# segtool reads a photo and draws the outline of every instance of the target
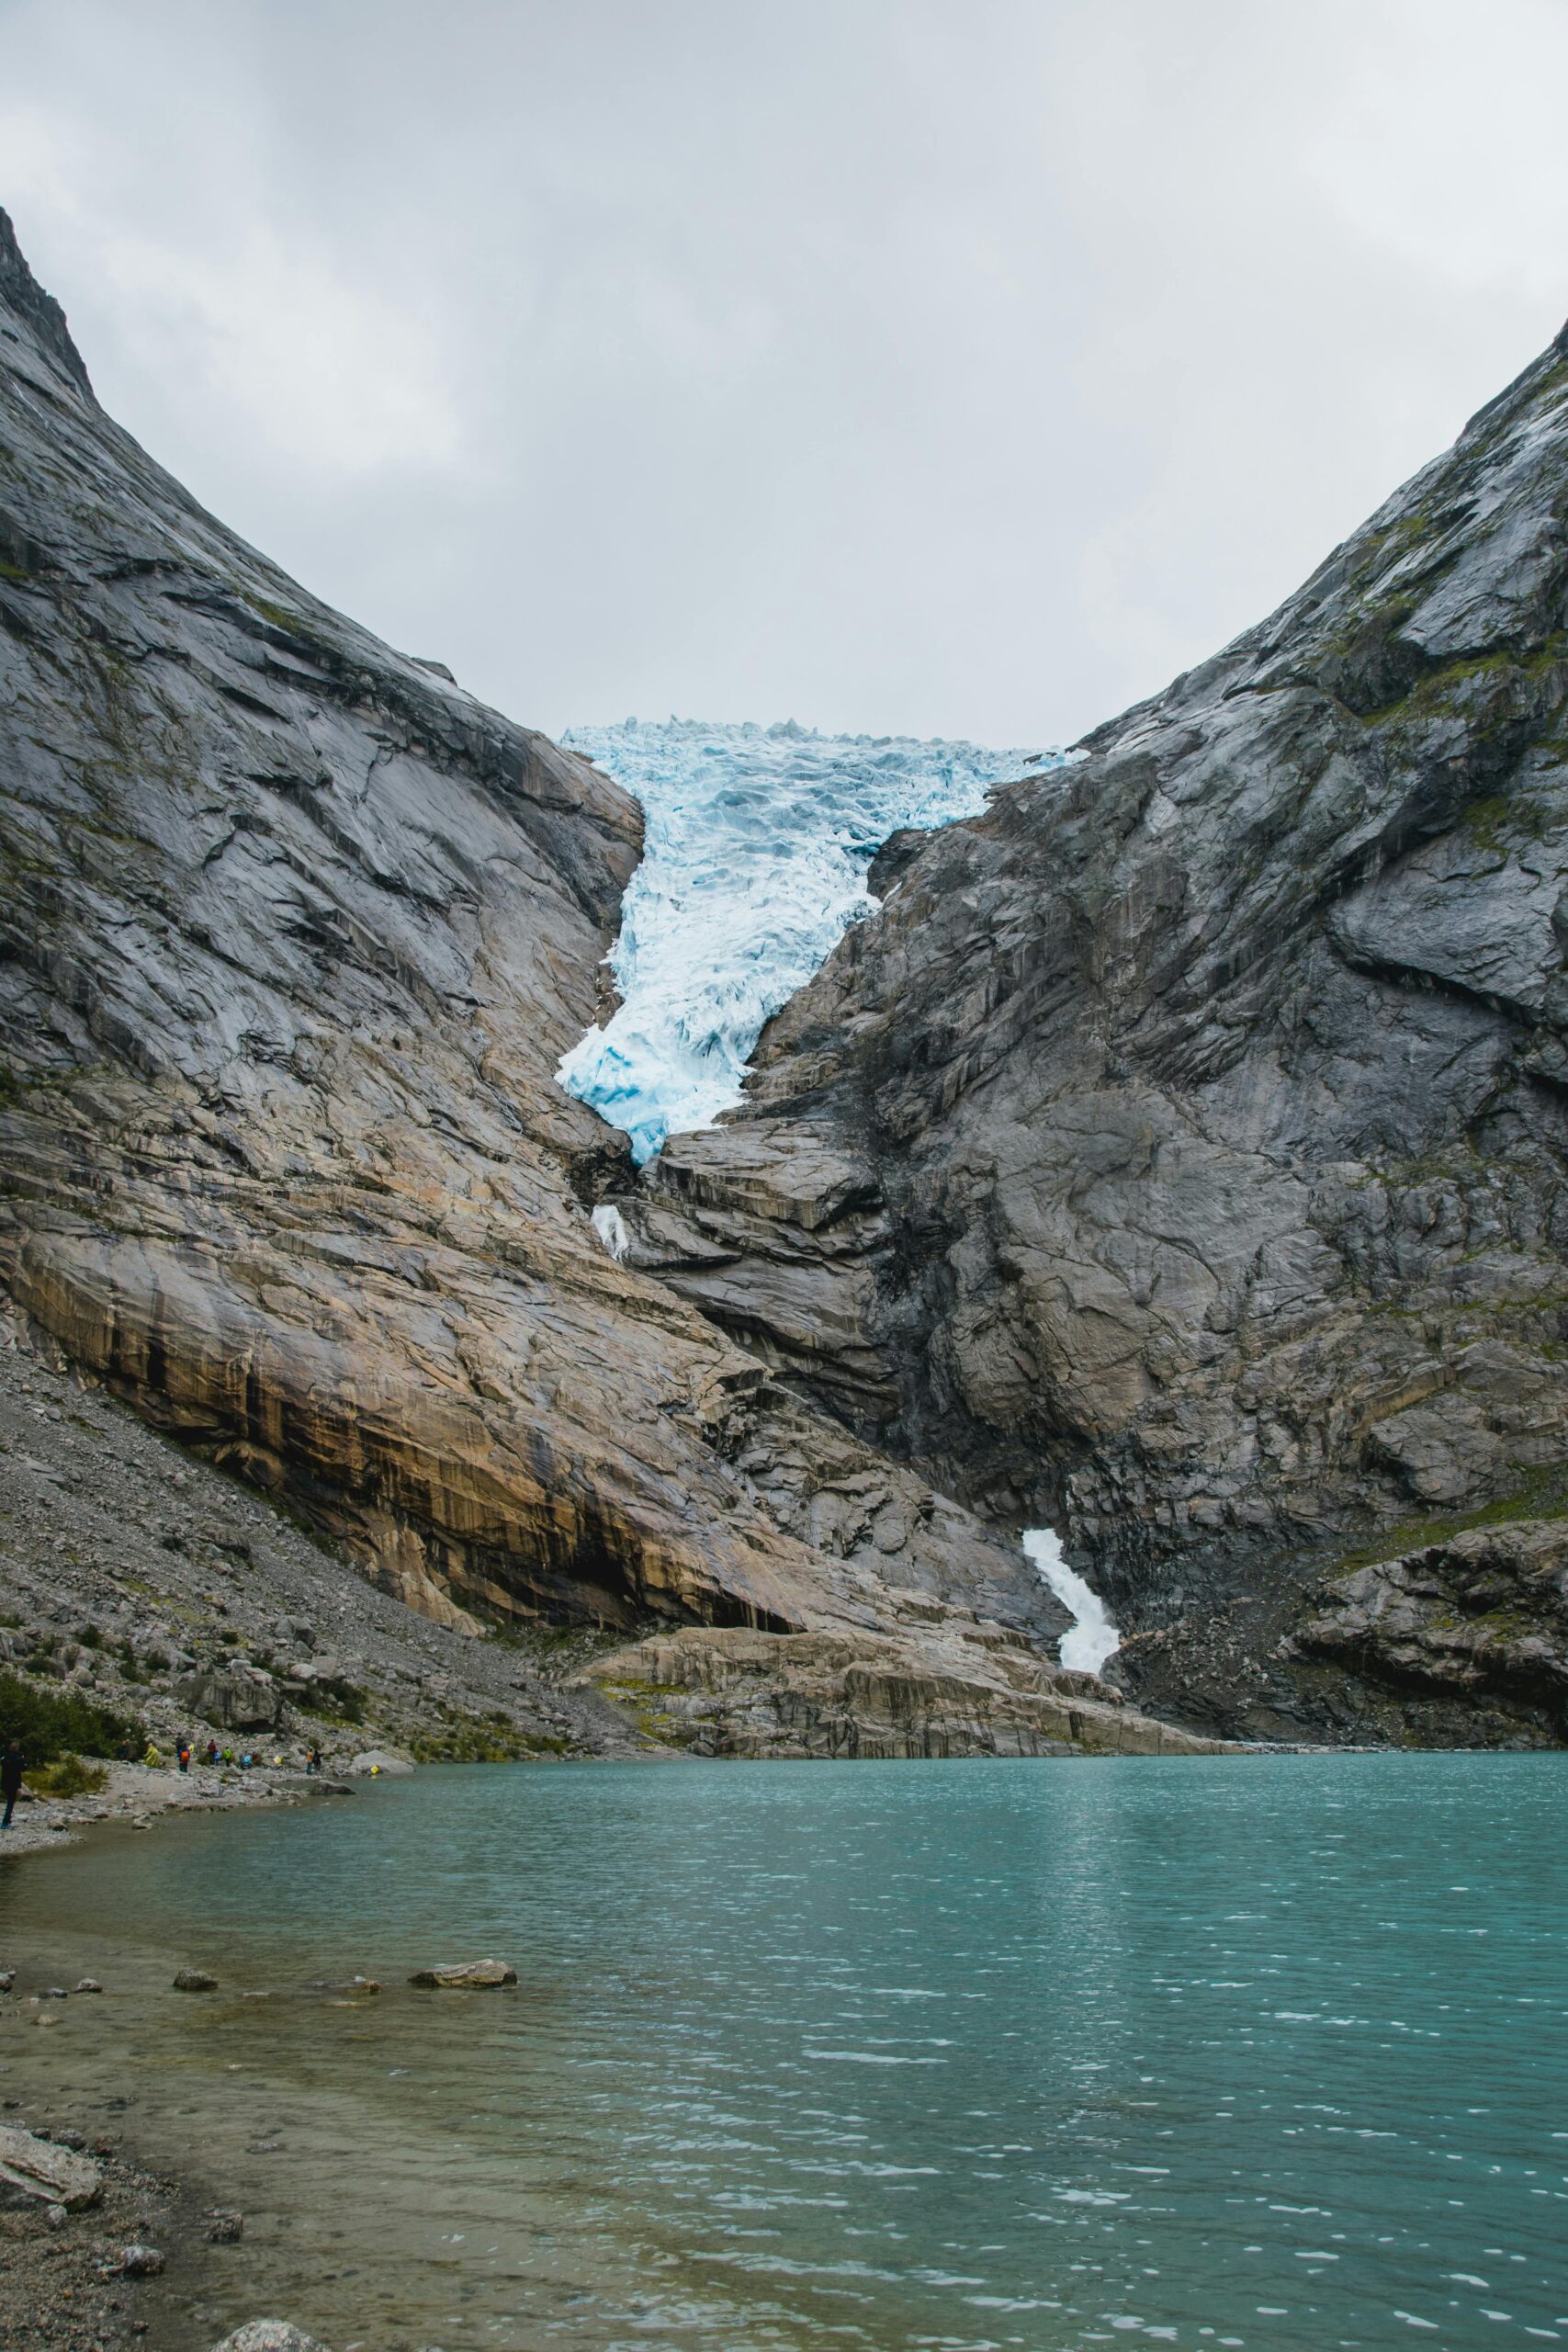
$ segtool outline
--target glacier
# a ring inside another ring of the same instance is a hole
[[[621,1001],[607,1024],[590,1028],[558,1065],[558,1082],[630,1136],[634,1159],[645,1165],[671,1134],[702,1128],[741,1101],[746,1069],[763,1024],[818,969],[849,924],[875,911],[865,874],[876,848],[900,827],[931,828],[981,811],[992,784],[1065,763],[1059,751],[984,749],[967,742],[822,734],[797,725],[712,724],[674,719],[570,729],[562,740],[604,769],[642,804],[646,819],[645,855],[625,896],[621,934],[607,958]]]

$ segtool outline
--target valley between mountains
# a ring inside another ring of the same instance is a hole
[[[1086,742],[1071,764],[997,787],[984,816],[886,843],[870,874],[881,904],[765,1030],[741,1110],[666,1145],[648,1168],[554,1073],[605,1007],[602,967],[643,842],[638,805],[596,765],[476,703],[436,662],[399,654],[327,608],[217,522],[102,412],[64,323],[0,219],[0,1268],[11,1315],[0,1568],[17,1669],[97,1691],[190,1713],[201,1676],[241,1673],[270,1730],[306,1723],[291,1636],[319,1561],[334,1657],[371,1732],[437,1753],[673,1748],[757,1756],[1194,1751],[1220,1738],[1562,1745],[1568,1701],[1567,1271],[1568,347],[1551,349],[1266,623]],[[1066,1618],[1018,1541],[1049,1521],[1130,1636],[1107,1681],[1056,1663]],[[29,1413],[65,1444],[73,1389],[89,1442],[62,1464],[23,1443]],[[164,1528],[175,1464],[192,1483],[192,1527]],[[592,1216],[610,1204],[630,1245],[613,1257]]]

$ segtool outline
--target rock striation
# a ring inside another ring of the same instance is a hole
[[[992,1619],[1049,1648],[1067,1623],[1010,1539],[798,1396],[686,1298],[607,1253],[590,1212],[628,1163],[624,1142],[554,1082],[556,1063],[594,1014],[602,962],[642,839],[637,806],[594,766],[478,704],[435,662],[404,657],[328,609],[212,518],[101,411],[57,305],[38,288],[0,214],[0,1282],[32,1332],[165,1431],[348,1549],[384,1590],[457,1631],[537,1617],[637,1633],[661,1620],[802,1631],[874,1629],[919,1648],[939,1619],[984,1662]],[[275,1723],[279,1694],[251,1674],[187,1663],[184,1702],[223,1724]]]
[[[1320,1574],[1403,1521],[1473,1516],[1529,1492],[1564,1460],[1568,1385],[1568,331],[1264,623],[1083,742],[1074,766],[999,788],[984,818],[889,842],[871,873],[883,903],[764,1033],[747,1105],[713,1132],[674,1139],[624,1208],[631,1266],[655,1272],[808,1398],[1003,1527],[1050,1520],[1130,1626],[1182,1628],[1194,1694],[1217,1666],[1203,1634],[1230,1598],[1266,1595],[1289,1622]],[[1269,1691],[1272,1730],[1322,1722],[1306,1683]],[[1232,1659],[1232,1700],[1264,1691],[1263,1668]]]
[[[1386,1561],[1367,1565],[1328,1584],[1317,1596],[1319,1611],[1304,1621],[1296,1637],[1301,1648],[1377,1681],[1444,1699],[1483,1702],[1538,1727],[1558,1743],[1568,1737],[1568,1521],[1556,1520],[1475,1529]]]
[[[974,1645],[941,1634],[921,1646],[870,1634],[781,1634],[730,1629],[666,1633],[594,1662],[584,1679],[634,1712],[650,1734],[702,1755],[794,1760],[924,1758],[955,1756],[1179,1755],[1213,1752],[1222,1745],[1145,1715],[1126,1703],[1122,1692],[1090,1674],[1049,1666],[1025,1644],[993,1628],[987,1671],[976,1666]]]

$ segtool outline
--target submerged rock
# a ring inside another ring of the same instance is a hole
[[[328,2352],[328,2347],[288,2323],[267,2319],[260,2319],[246,2324],[212,2347],[212,2352]]]
[[[510,1965],[492,1959],[485,1960],[439,1965],[416,1973],[408,1979],[411,1984],[425,1988],[448,1989],[480,1989],[516,1984],[517,1972]]]
[[[219,1981],[215,1976],[202,1970],[192,1968],[182,1968],[172,1981],[174,1989],[190,1993],[203,1993],[217,1989]]]

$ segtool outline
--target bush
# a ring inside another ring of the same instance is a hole
[[[107,1785],[108,1777],[107,1767],[86,1763],[79,1755],[68,1752],[53,1762],[35,1769],[28,1774],[28,1784],[37,1795],[67,1798],[100,1793]]]
[[[339,1724],[358,1725],[365,1721],[366,1693],[362,1689],[344,1678],[320,1678],[302,1687],[292,1702],[299,1709]]]
[[[14,1741],[22,1750],[29,1769],[47,1764],[64,1754],[111,1757],[128,1738],[140,1755],[145,1745],[145,1734],[139,1721],[96,1704],[73,1690],[47,1690],[11,1673],[0,1672],[0,1747]]]

